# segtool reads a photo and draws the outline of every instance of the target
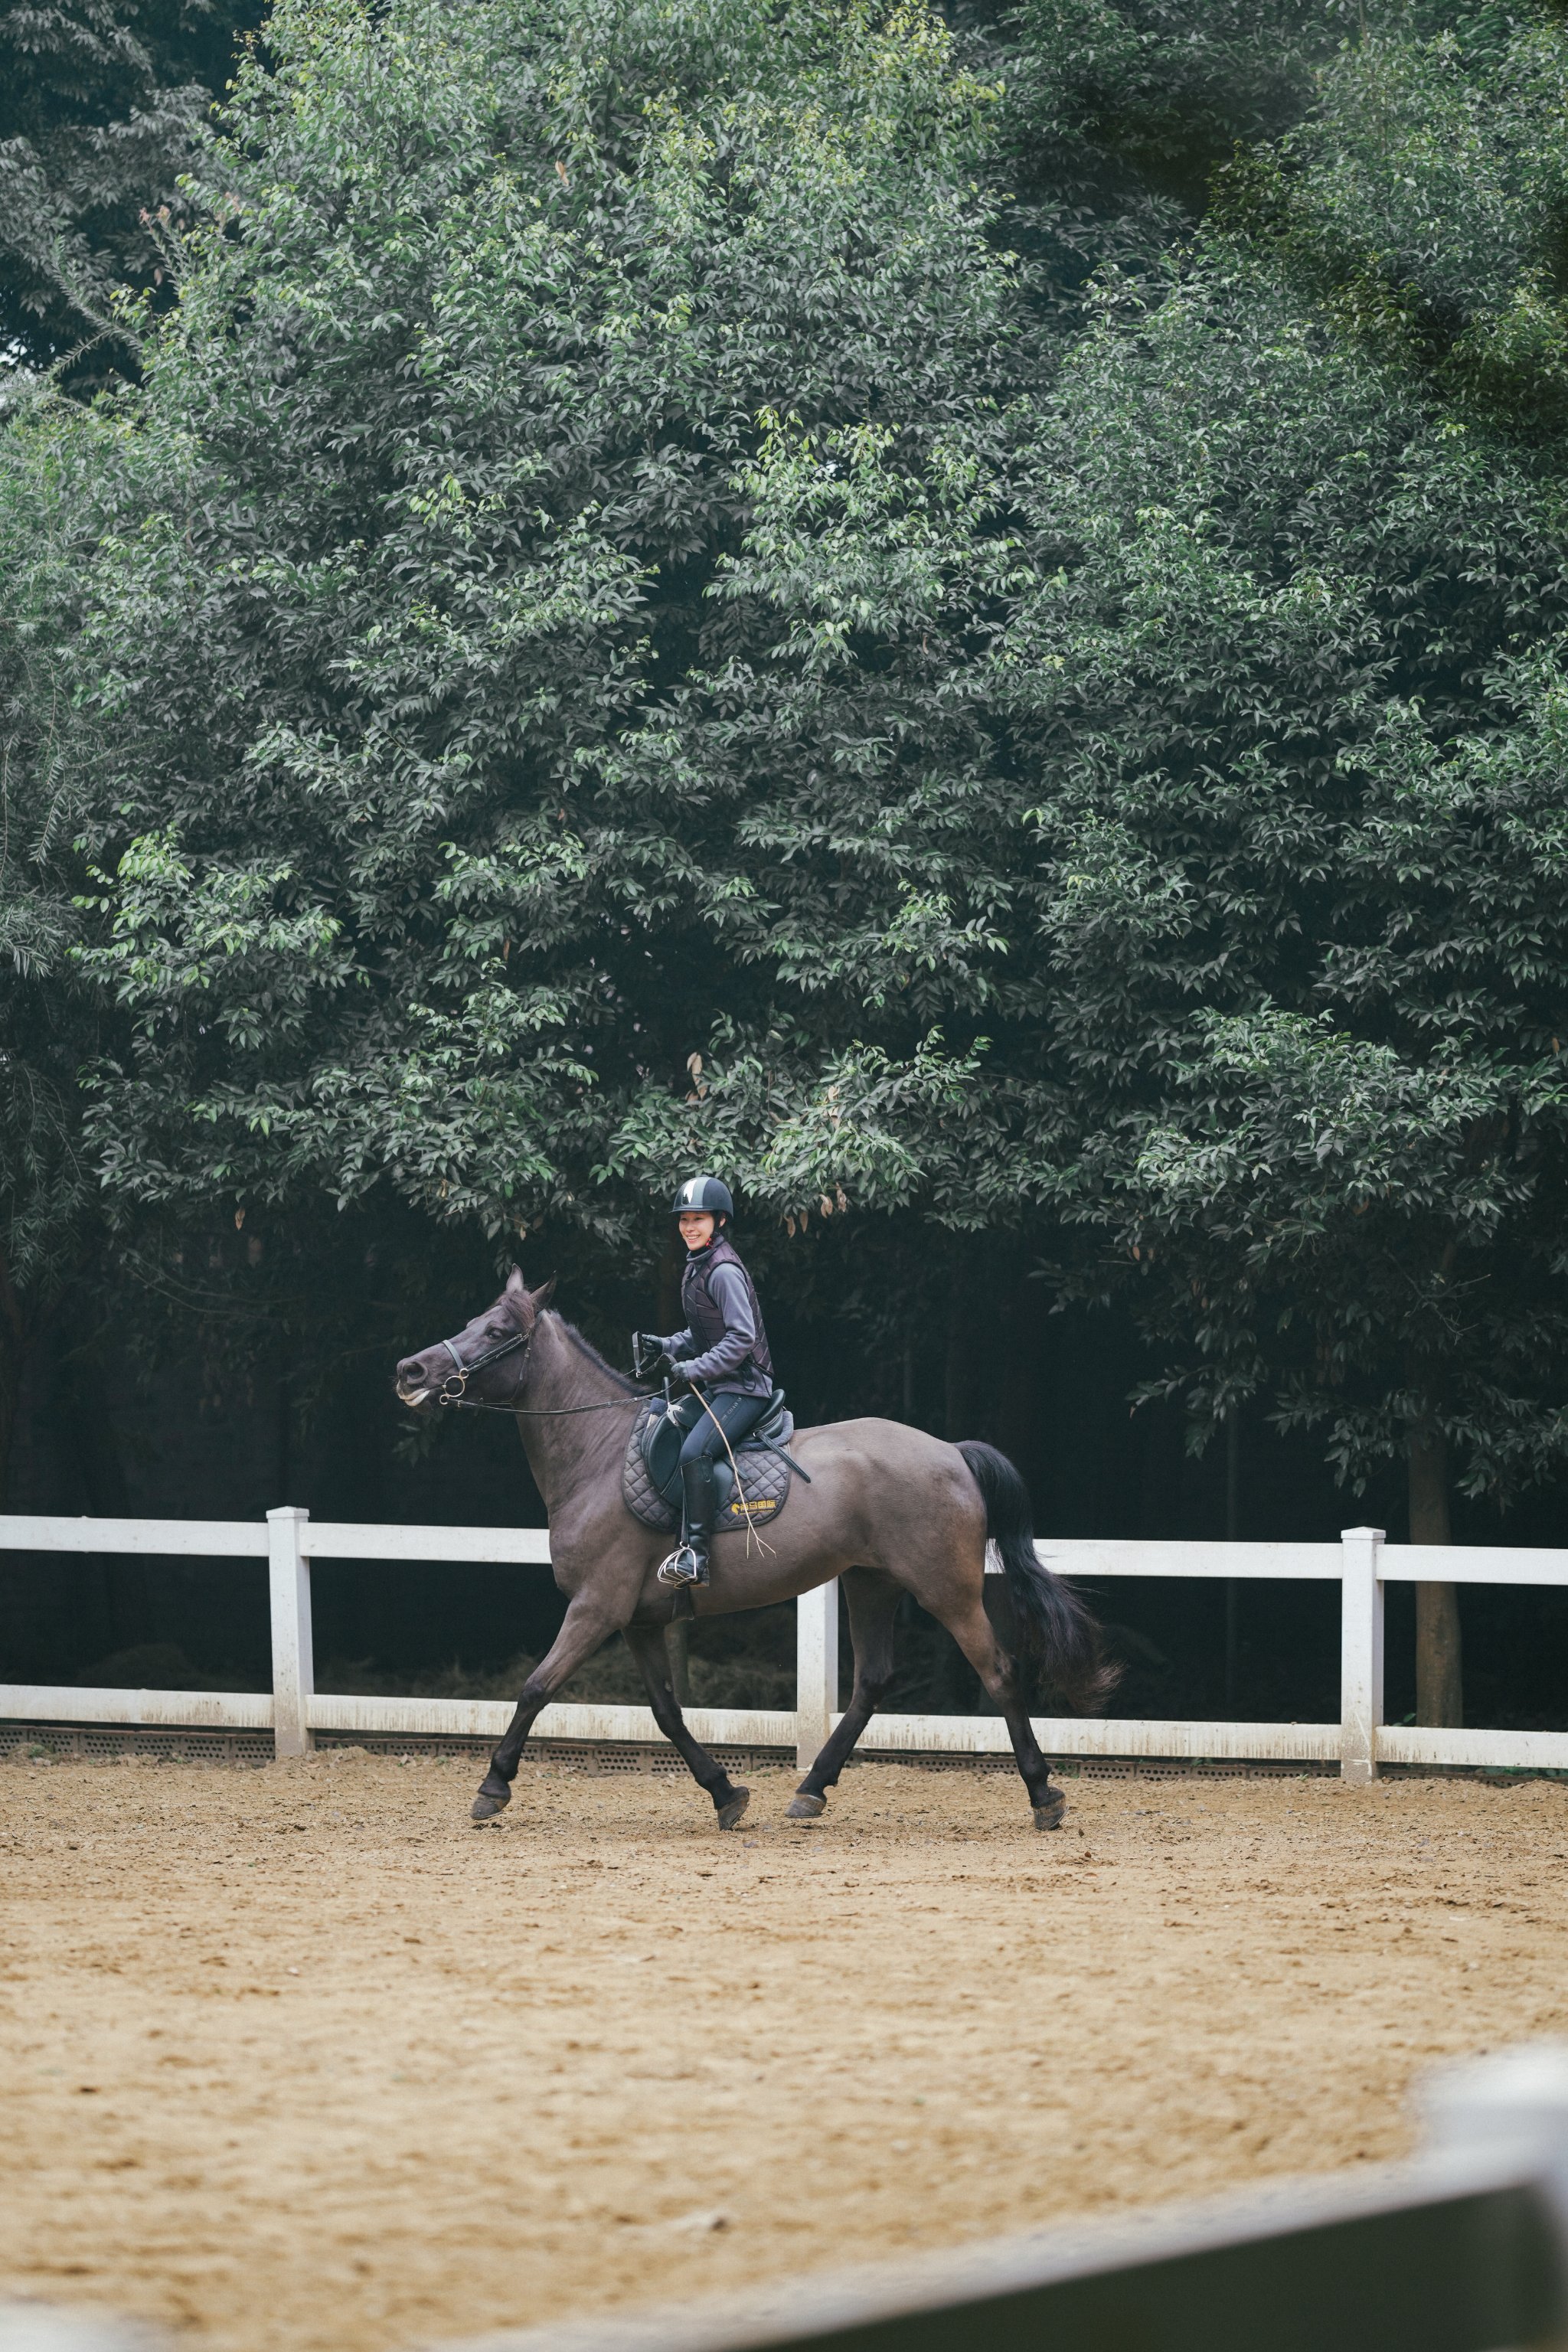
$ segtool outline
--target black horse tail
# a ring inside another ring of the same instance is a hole
[[[1061,1692],[1078,1712],[1091,1713],[1104,1705],[1120,1678],[1120,1668],[1103,1656],[1098,1622],[1071,1586],[1041,1564],[1035,1551],[1030,1496],[1019,1471],[1001,1451],[982,1441],[964,1441],[957,1448],[977,1485],[985,1506],[987,1539],[995,1543],[1005,1572],[1020,1659]]]

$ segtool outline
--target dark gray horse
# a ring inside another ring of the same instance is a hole
[[[740,1529],[717,1538],[710,1585],[691,1596],[699,1617],[770,1605],[840,1577],[847,1604],[856,1665],[851,1700],[788,1808],[793,1818],[815,1817],[893,1677],[893,1624],[900,1593],[906,1591],[952,1633],[1004,1716],[1038,1829],[1057,1828],[1065,1804],[1028,1721],[1028,1669],[1037,1669],[1079,1709],[1101,1704],[1116,1676],[1101,1660],[1097,1625],[1080,1601],[1035,1557],[1027,1492],[1013,1465],[988,1444],[950,1444],[902,1423],[868,1417],[798,1432],[790,1448],[805,1469],[763,1550]],[[610,1368],[574,1328],[546,1307],[553,1284],[531,1293],[515,1267],[500,1297],[454,1337],[402,1360],[395,1374],[400,1400],[417,1412],[461,1402],[516,1412],[530,1465],[548,1510],[554,1577],[569,1601],[557,1641],[530,1675],[471,1809],[476,1821],[505,1807],[531,1726],[579,1665],[617,1630],[637,1658],[658,1725],[712,1798],[721,1829],[736,1827],[749,1799],[689,1732],[672,1687],[664,1637],[676,1599],[654,1576],[668,1539],[635,1518],[621,1499],[622,1459],[640,1390]],[[995,1540],[1005,1571],[1016,1664],[999,1641],[984,1603],[986,1541]]]

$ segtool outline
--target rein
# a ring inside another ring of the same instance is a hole
[[[451,1397],[442,1394],[437,1401],[442,1405],[449,1404],[468,1409],[545,1417],[560,1417],[610,1409],[614,1407],[646,1403],[657,1392],[649,1391],[629,1396],[614,1398],[572,1407],[553,1408],[535,1408],[508,1402],[495,1403],[479,1400],[470,1400],[460,1394]]]
[[[515,1402],[521,1377],[521,1367],[513,1391],[513,1401],[497,1403],[466,1397],[468,1377],[511,1353],[528,1349],[529,1335],[517,1333],[466,1365],[449,1339],[439,1343],[451,1358],[455,1370],[444,1379],[437,1402],[441,1405],[542,1417],[561,1417],[644,1403],[653,1392],[639,1392],[571,1407],[552,1408],[530,1408]]]

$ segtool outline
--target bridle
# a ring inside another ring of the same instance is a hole
[[[498,1402],[467,1397],[466,1389],[472,1375],[512,1353],[521,1350],[525,1358],[532,1333],[517,1332],[465,1364],[452,1340],[444,1339],[437,1344],[451,1357],[454,1370],[444,1378],[436,1400],[439,1405],[511,1413],[526,1413],[538,1417],[562,1417],[647,1402],[650,1391],[597,1401],[583,1405],[558,1408],[527,1407],[518,1402],[527,1362],[521,1363],[510,1399]]]
[[[454,1370],[444,1378],[437,1398],[439,1404],[506,1411],[516,1411],[515,1402],[486,1407],[479,1400],[469,1400],[466,1394],[468,1381],[474,1374],[518,1349],[526,1352],[531,1335],[517,1332],[465,1365],[453,1342],[445,1339],[437,1344],[450,1356]],[[512,1393],[513,1402],[520,1391],[525,1365],[520,1365]]]

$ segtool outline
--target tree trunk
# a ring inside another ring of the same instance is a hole
[[[1231,1406],[1226,1420],[1226,1537],[1228,1543],[1239,1541],[1241,1518],[1241,1474],[1239,1408]],[[1231,1720],[1237,1717],[1239,1646],[1239,1580],[1231,1576],[1225,1580],[1225,1712]]]
[[[0,1503],[5,1497],[12,1440],[20,1403],[25,1360],[31,1335],[12,1281],[5,1252],[0,1248]]]
[[[981,1374],[986,1339],[979,1326],[985,1303],[980,1279],[980,1252],[973,1249],[961,1257],[952,1276],[944,1371],[944,1433],[950,1443],[981,1436],[984,1417],[981,1399]]]
[[[1416,1720],[1423,1727],[1458,1727],[1463,1722],[1461,1634],[1457,1584],[1446,1581],[1416,1584]],[[1408,1454],[1409,1541],[1445,1546],[1452,1541],[1448,1500],[1446,1439],[1433,1417],[1427,1416],[1413,1431]]]
[[[67,1506],[95,1517],[125,1517],[132,1516],[132,1496],[104,1398],[113,1392],[113,1379],[105,1376],[102,1365],[68,1349],[64,1361],[57,1364],[50,1400],[62,1433],[68,1433],[77,1493]],[[100,1555],[95,1564],[89,1556],[81,1562],[85,1570],[96,1565],[101,1637],[90,1636],[100,1656],[128,1648],[146,1639],[151,1618],[148,1562],[133,1556]]]
[[[966,1384],[968,1332],[961,1312],[964,1286],[956,1273],[950,1281],[950,1297],[943,1362],[942,1433],[951,1444],[969,1434]]]
[[[4,1505],[13,1434],[20,1400],[19,1365],[14,1364],[10,1349],[5,1339],[0,1336],[0,1505]]]
[[[1000,1306],[994,1339],[995,1396],[994,1413],[996,1444],[1019,1469],[1038,1502],[1044,1465],[1038,1459],[1038,1433],[1043,1416],[1040,1409],[1038,1349],[1038,1286],[1027,1284],[1026,1261],[1008,1254],[998,1285]]]
[[[688,1254],[674,1221],[669,1220],[658,1267],[659,1333],[671,1334],[682,1328],[681,1297],[682,1273]]]

